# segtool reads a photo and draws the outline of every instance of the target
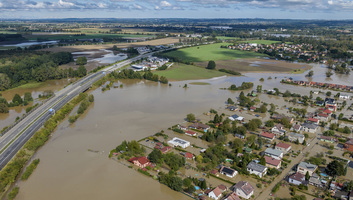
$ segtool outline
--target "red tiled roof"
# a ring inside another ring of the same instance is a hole
[[[218,170],[214,169],[215,170],[211,170],[210,173],[213,174],[217,174],[218,172]]]
[[[188,130],[184,132],[191,135],[196,135],[196,132]]]
[[[265,156],[264,157],[265,159],[267,164],[269,164],[277,167],[281,162],[281,160],[278,160],[271,157]]]
[[[233,192],[229,194],[225,197],[225,199],[230,200],[241,200],[235,192]]]
[[[133,157],[131,158],[127,161],[132,162],[138,159],[137,158],[137,157]]]
[[[266,132],[264,132],[260,135],[263,137],[269,138],[272,139],[275,137],[275,134]]]
[[[161,151],[163,153],[165,153],[172,149],[170,146],[166,146],[162,148]]]
[[[327,109],[326,109],[322,112],[329,114],[333,113],[331,112],[333,111],[331,111]]]
[[[290,146],[291,148],[291,145],[286,143],[279,143],[275,145],[278,147],[288,149]]]
[[[328,115],[323,113],[319,113],[318,116],[323,117],[328,117]]]
[[[217,187],[212,190],[216,197],[219,197],[222,193],[222,191],[218,188],[220,187]]]
[[[289,176],[289,178],[296,180],[300,182],[303,182],[301,181],[305,180],[305,175],[302,174],[298,172],[296,172],[296,173]]]
[[[140,157],[136,159],[141,165],[143,165],[149,162],[150,161],[146,158],[148,157],[143,156],[145,157]]]
[[[227,187],[224,185],[222,184],[217,187],[223,192],[227,190]]]
[[[313,118],[308,118],[308,121],[317,122],[320,120]]]
[[[186,152],[185,155],[186,158],[192,159],[193,158],[193,154],[188,152]]]

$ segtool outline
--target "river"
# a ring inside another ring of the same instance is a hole
[[[254,85],[263,84],[263,89],[271,89],[276,87],[282,90],[288,89],[292,92],[308,95],[311,88],[289,85],[283,85],[278,82],[289,74],[260,73],[250,73],[240,77],[225,77],[206,80],[200,80],[200,82],[207,82],[211,85],[189,85],[186,89],[182,86],[193,81],[172,82],[172,86],[162,85],[154,82],[134,80],[125,80],[121,82],[125,87],[113,89],[103,92],[99,88],[92,92],[95,97],[95,101],[87,111],[88,113],[80,117],[74,125],[69,125],[68,121],[63,122],[45,145],[35,154],[34,159],[39,158],[41,161],[36,170],[27,181],[17,183],[21,189],[16,200],[60,200],[64,199],[71,200],[84,199],[88,200],[105,199],[138,199],[143,198],[148,200],[157,199],[188,199],[186,196],[169,189],[155,181],[108,158],[108,152],[124,140],[137,140],[155,133],[178,123],[182,123],[188,113],[199,115],[213,108],[223,112],[224,104],[228,97],[235,99],[240,93],[218,89],[228,87],[232,84],[240,84],[244,81],[253,81]],[[318,65],[313,68],[315,81],[326,80],[320,75],[325,71]],[[332,80],[348,84],[352,79],[352,75],[348,76],[333,75]],[[305,79],[304,74],[289,75],[296,79]],[[280,106],[279,98],[268,98],[268,100]],[[98,153],[89,152],[88,148],[100,152]],[[259,82],[260,77],[266,78],[263,83]],[[266,79],[271,76],[271,80]]]

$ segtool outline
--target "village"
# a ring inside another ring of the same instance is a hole
[[[251,91],[246,95],[243,91],[236,97],[227,99],[224,108],[218,110],[212,109],[198,117],[191,113],[187,115],[184,122],[175,125],[138,141],[124,142],[110,153],[111,158],[144,174],[177,191],[196,199],[220,199],[227,200],[250,199],[280,199],[287,198],[288,193],[298,199],[325,199],[329,198],[346,199],[353,197],[353,167],[351,162],[353,153],[353,141],[352,134],[353,126],[350,122],[342,121],[343,116],[352,116],[353,112],[344,106],[352,104],[352,98],[342,99],[337,93],[332,99],[322,92],[318,93],[311,93],[310,97],[302,96],[306,104],[294,102],[292,98],[297,98],[297,94],[289,94],[276,90],[273,94],[258,87],[258,91]],[[288,103],[293,107],[280,106],[264,102],[274,94],[282,97],[281,101]],[[322,104],[317,104],[315,98],[325,99]]]

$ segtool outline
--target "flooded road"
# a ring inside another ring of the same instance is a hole
[[[206,112],[211,108],[222,110],[228,97],[235,99],[240,93],[218,89],[228,87],[232,84],[240,85],[244,81],[253,81],[255,86],[262,83],[258,80],[264,76],[263,89],[271,89],[276,87],[282,90],[288,90],[302,94],[309,94],[310,88],[288,85],[282,85],[278,82],[285,77],[305,78],[305,74],[296,75],[260,73],[257,74],[249,74],[239,77],[225,77],[199,81],[211,83],[208,85],[190,85],[191,81],[173,82],[172,86],[160,85],[154,82],[134,80],[128,80],[122,81],[123,87],[109,90],[103,93],[100,88],[92,92],[95,97],[95,103],[89,109],[87,114],[80,117],[76,123],[70,126],[67,120],[59,125],[58,129],[44,146],[35,154],[34,159],[39,158],[41,161],[36,170],[27,181],[18,183],[20,190],[16,200],[60,200],[64,199],[71,200],[84,199],[88,200],[105,199],[138,199],[143,198],[148,200],[161,199],[189,199],[184,195],[178,193],[139,173],[108,158],[109,151],[117,146],[124,140],[137,140],[155,133],[178,123],[182,123],[188,113],[199,115]],[[268,97],[269,100],[279,106],[278,97]],[[183,88],[185,82],[189,84],[189,88]],[[100,152],[98,154],[87,150],[89,149]],[[272,80],[267,80],[267,76],[272,76]]]

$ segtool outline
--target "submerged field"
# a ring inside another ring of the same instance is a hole
[[[154,73],[160,76],[165,76],[168,80],[172,81],[191,80],[202,79],[206,79],[227,75],[226,73],[221,72],[214,70],[208,70],[204,68],[191,65],[189,65],[178,63],[173,64],[169,69],[162,71],[155,71]]]
[[[252,52],[236,50],[232,50],[227,48],[221,48],[221,46],[226,46],[230,44],[228,43],[217,43],[215,44],[205,45],[187,48],[177,50],[165,53],[166,56],[177,58],[185,62],[199,62],[213,60],[215,61],[220,60],[230,60],[244,58],[249,58],[260,57],[264,56],[263,54]]]

